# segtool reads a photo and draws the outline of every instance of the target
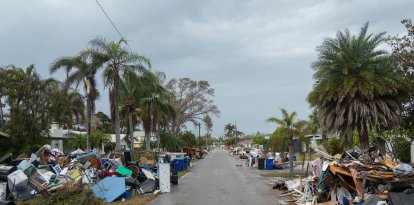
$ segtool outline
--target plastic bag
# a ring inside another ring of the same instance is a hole
[[[408,164],[401,163],[397,165],[393,168],[393,173],[397,176],[404,176],[410,174],[413,170],[412,166]]]

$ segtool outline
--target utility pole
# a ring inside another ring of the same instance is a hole
[[[238,142],[239,142],[238,138],[237,127],[237,123],[235,120],[235,141],[237,146],[238,146]]]
[[[201,141],[201,124],[199,121],[198,125],[199,131],[199,141]]]

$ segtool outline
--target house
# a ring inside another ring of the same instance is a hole
[[[50,144],[52,148],[56,148],[62,151],[64,150],[63,141],[69,137],[69,132],[68,130],[64,130],[58,123],[54,122],[50,125],[49,134],[50,140],[51,138]]]
[[[253,143],[252,140],[243,140],[242,142],[241,140],[238,144],[239,147],[250,148],[251,148]]]
[[[145,132],[143,131],[134,131],[134,148],[138,148],[142,146],[145,142]],[[121,150],[124,151],[129,151],[130,149],[130,147],[128,137],[130,137],[125,134],[120,134],[121,146]],[[110,134],[111,139],[110,137],[112,143],[116,143],[116,135],[114,134]],[[151,137],[151,141],[156,141],[155,137]]]
[[[66,150],[64,146],[63,145],[63,141],[71,137],[71,136],[78,135],[86,136],[87,132],[83,131],[78,131],[81,127],[79,124],[77,127],[78,130],[66,129],[62,129],[64,128],[57,123],[55,122],[51,124],[51,126],[49,130],[50,144],[52,148],[56,148],[62,151],[67,152],[71,150]],[[134,131],[134,147],[137,148],[141,147],[145,142],[145,132],[143,131]],[[124,151],[129,151],[130,147],[128,138],[126,134],[120,134],[121,144],[121,150]],[[116,139],[115,134],[109,134],[111,143],[116,143]],[[157,140],[155,136],[151,136],[151,142],[155,142]],[[103,144],[101,149],[102,153],[104,149],[104,144]]]

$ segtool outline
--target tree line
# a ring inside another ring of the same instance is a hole
[[[149,58],[131,51],[127,46],[127,42],[122,39],[118,41],[107,41],[102,38],[96,38],[89,42],[89,46],[75,55],[56,59],[49,68],[51,75],[60,70],[65,72],[66,77],[62,82],[52,78],[43,79],[36,71],[33,64],[24,69],[13,65],[0,67],[0,131],[10,134],[9,138],[0,137],[2,146],[0,153],[9,152],[29,152],[47,142],[48,130],[51,123],[55,121],[66,128],[73,128],[75,124],[86,124],[86,135],[83,147],[89,150],[91,145],[96,146],[97,141],[102,142],[102,138],[96,137],[104,134],[115,133],[116,139],[115,150],[121,150],[121,131],[129,136],[127,140],[133,148],[134,137],[133,133],[141,124],[145,132],[146,150],[151,150],[150,139],[151,135],[157,137],[158,146],[171,146],[160,140],[161,135],[166,136],[182,134],[189,123],[196,124],[207,120],[206,129],[211,130],[212,124],[210,115],[219,116],[220,112],[218,108],[214,103],[214,90],[207,81],[195,81],[188,78],[172,79],[166,82],[166,77],[164,73],[151,70],[151,63]],[[97,86],[101,81],[108,92],[110,108],[110,118],[101,112],[96,113],[96,102],[103,95]],[[94,118],[101,119],[100,134],[92,134]],[[82,144],[82,138],[78,138],[77,143],[74,139],[73,144]],[[101,77],[96,75],[102,73]]]
[[[347,29],[338,32],[334,38],[325,38],[320,46],[316,48],[318,55],[312,66],[314,73],[313,77],[315,81],[312,89],[306,98],[313,110],[306,120],[297,119],[297,113],[281,108],[282,117],[270,117],[265,122],[276,123],[276,128],[269,140],[264,140],[263,136],[256,135],[253,140],[265,145],[266,149],[284,153],[288,147],[289,155],[293,157],[293,139],[306,142],[305,135],[320,134],[328,151],[332,154],[336,154],[355,146],[361,147],[363,151],[373,146],[377,147],[383,153],[389,154],[392,158],[406,161],[410,160],[409,150],[414,138],[414,72],[414,27],[410,19],[406,19],[401,21],[408,33],[401,36],[386,36],[386,32],[374,33],[368,33],[369,23],[365,23],[361,28],[358,34],[353,34]],[[224,127],[226,144],[237,144],[237,138],[234,138],[235,126],[230,123]],[[389,47],[391,52],[383,49],[384,45]],[[328,141],[328,136],[335,136]]]

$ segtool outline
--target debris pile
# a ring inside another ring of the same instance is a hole
[[[136,162],[130,161],[131,157],[126,153],[111,153],[105,156],[101,156],[95,152],[86,153],[79,149],[67,155],[56,149],[52,149],[50,145],[45,145],[29,157],[23,155],[14,159],[11,153],[7,154],[0,158],[0,204],[12,204],[16,201],[25,200],[29,199],[35,196],[40,196],[51,202],[55,202],[74,195],[82,193],[86,190],[91,190],[85,194],[90,194],[106,203],[108,203],[118,200],[127,200],[132,196],[138,194],[142,194],[164,192],[170,192],[170,185],[172,181],[175,185],[178,177],[168,154],[163,154],[164,158],[156,161],[164,163],[146,163],[151,160],[140,160]],[[187,159],[181,161],[188,163],[191,161]],[[181,166],[187,168],[186,164]]]
[[[414,204],[414,176],[412,164],[402,163],[398,161],[394,161],[386,155],[381,155],[375,147],[362,151],[356,147],[343,153],[332,156],[322,149],[314,144],[314,150],[323,157],[322,160],[318,159],[307,164],[313,168],[313,176],[307,176],[304,178],[300,178],[275,182],[273,188],[283,190],[281,197],[287,197],[284,203],[305,204],[360,204],[375,205],[379,204],[398,205]]]

